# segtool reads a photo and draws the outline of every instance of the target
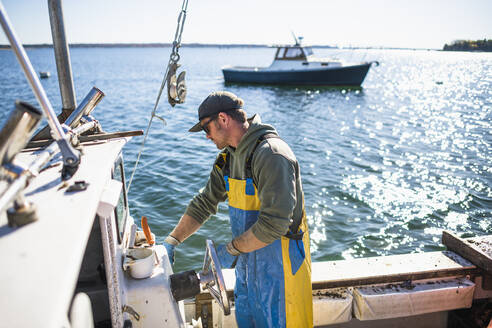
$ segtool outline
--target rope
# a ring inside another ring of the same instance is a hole
[[[165,85],[168,78],[169,70],[170,66],[177,63],[180,59],[179,52],[179,48],[181,44],[181,39],[186,18],[187,8],[188,4],[188,0],[183,0],[182,7],[178,19],[176,31],[175,36],[173,43],[173,47],[171,52],[169,61],[160,88],[154,107],[151,114],[144,138],[140,147],[136,162],[129,181],[127,188],[127,193],[129,193],[130,189],[133,179],[135,173],[149,133],[153,118],[157,117],[162,120],[164,120],[155,114]]]

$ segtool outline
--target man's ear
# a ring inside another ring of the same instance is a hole
[[[230,118],[228,115],[222,112],[220,112],[218,116],[218,120],[220,120],[223,125],[228,126]]]

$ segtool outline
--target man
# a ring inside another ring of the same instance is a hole
[[[312,327],[312,301],[311,266],[308,230],[304,208],[304,202],[298,162],[288,145],[278,137],[276,130],[270,125],[262,124],[258,114],[248,119],[243,109],[244,101],[228,91],[212,92],[201,104],[198,110],[199,122],[188,131],[192,132],[205,131],[206,137],[214,142],[220,151],[205,188],[192,200],[175,228],[166,239],[164,245],[172,262],[174,261],[174,248],[199,229],[211,214],[216,214],[218,203],[228,199],[231,229],[233,238],[227,245],[218,245],[217,250],[222,268],[235,266],[236,277],[235,294],[235,314],[238,327]]]

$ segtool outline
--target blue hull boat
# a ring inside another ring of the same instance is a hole
[[[225,82],[240,83],[274,84],[297,85],[316,85],[339,86],[360,86],[364,80],[372,63],[369,62],[356,65],[328,68],[324,68],[297,70],[271,70],[258,68],[238,67],[222,68]]]
[[[312,85],[335,86],[361,86],[372,64],[380,64],[376,62],[346,63],[338,60],[315,58],[311,47],[303,46],[296,37],[296,45],[278,46],[275,55],[274,60],[269,67],[235,67],[227,66],[222,68],[225,82],[288,85]]]

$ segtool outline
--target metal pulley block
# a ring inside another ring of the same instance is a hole
[[[38,220],[37,209],[36,204],[32,203],[25,202],[21,207],[15,206],[7,210],[8,223],[10,227],[20,227]]]
[[[224,311],[224,315],[230,315],[230,303],[227,294],[224,280],[220,263],[213,241],[207,239],[206,244],[206,251],[204,259],[204,263],[202,271],[198,274],[193,270],[174,274],[170,276],[171,291],[176,301],[178,301],[195,296],[200,293],[200,286],[205,289],[206,288]]]
[[[176,77],[177,70],[179,66],[176,62],[173,62],[169,65],[169,69],[167,77],[168,100],[173,108],[176,104],[180,104],[185,102],[186,95],[187,91],[186,89],[185,78],[186,73],[187,72],[183,71]]]

